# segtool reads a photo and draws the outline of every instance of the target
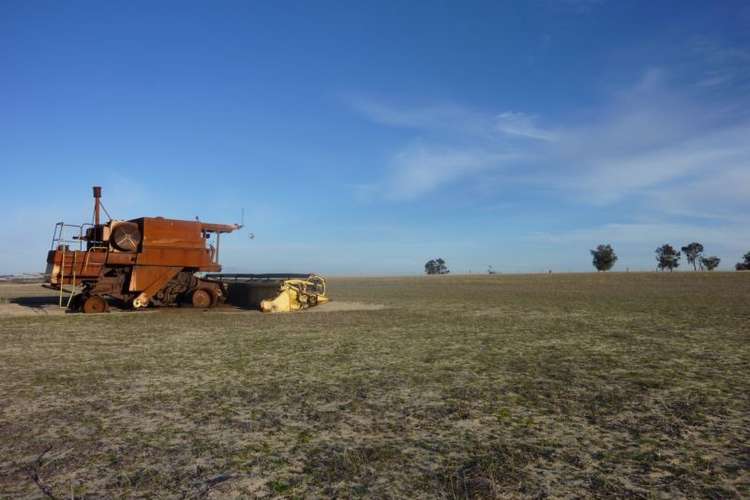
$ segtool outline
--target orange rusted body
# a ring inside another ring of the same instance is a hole
[[[111,220],[106,223],[78,226],[79,234],[74,236],[80,249],[71,251],[69,243],[75,242],[61,238],[65,225],[59,222],[53,240],[53,249],[48,252],[47,269],[50,286],[58,289],[64,286],[80,287],[82,291],[72,304],[73,308],[86,310],[89,297],[99,297],[89,305],[106,304],[100,297],[115,299],[138,308],[150,305],[169,305],[190,299],[200,289],[200,306],[211,306],[225,299],[220,284],[195,277],[196,272],[217,272],[222,269],[218,261],[219,234],[232,232],[242,226],[150,217],[144,217],[125,221]],[[98,221],[99,192],[95,187],[95,221]],[[216,246],[207,243],[213,235],[216,239]],[[58,226],[61,234],[57,238]]]

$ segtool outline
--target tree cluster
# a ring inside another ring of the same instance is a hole
[[[597,270],[598,271],[608,271],[613,267],[618,258],[610,244],[605,245],[598,245],[595,250],[589,250],[593,258],[592,263]]]
[[[744,253],[743,259],[745,259],[741,262],[737,263],[735,267],[737,271],[750,271],[750,251],[745,254]]]
[[[425,269],[425,273],[429,275],[438,275],[447,274],[450,272],[447,267],[446,262],[441,258],[435,258],[437,259],[432,259],[427,262],[424,267]]]
[[[664,244],[656,249],[657,268],[662,271],[667,270],[672,271],[680,266],[680,258],[684,254],[688,263],[693,266],[693,270],[706,270],[711,271],[719,266],[721,259],[715,256],[704,256],[704,246],[698,242],[692,242],[682,247],[678,250],[669,244]],[[612,246],[608,244],[600,244],[595,250],[590,250],[593,266],[599,271],[608,271],[613,267],[618,258]],[[745,261],[736,265],[737,270],[750,270],[750,251],[744,257]]]
[[[656,249],[655,254],[656,252],[657,268],[661,271],[667,269],[671,272],[680,265],[681,252],[677,250],[668,244],[664,244]]]
[[[693,266],[694,271],[701,270],[706,270],[711,271],[718,267],[721,261],[720,257],[714,256],[703,256],[704,246],[698,242],[692,242],[680,248],[684,254],[688,263]],[[664,244],[656,249],[657,268],[662,271],[666,269],[670,271],[679,266],[679,262],[681,253],[668,244]]]

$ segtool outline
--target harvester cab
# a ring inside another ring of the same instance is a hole
[[[128,220],[118,220],[111,218],[101,202],[101,187],[93,187],[94,211],[92,223],[73,225],[60,222],[55,225],[51,247],[47,257],[47,286],[60,292],[59,303],[72,311],[103,312],[108,309],[108,300],[114,300],[123,305],[139,309],[149,306],[163,306],[191,303],[194,307],[208,308],[224,302],[227,297],[227,285],[220,274],[212,274],[210,279],[204,273],[220,273],[219,252],[220,236],[242,228],[240,224],[218,224],[158,217],[145,217]],[[324,285],[322,289],[313,287],[308,294],[304,289],[285,307],[280,306],[269,310],[295,310],[326,300]],[[297,284],[281,282],[276,295],[292,295],[286,291]],[[100,218],[102,210],[110,219],[103,224]]]

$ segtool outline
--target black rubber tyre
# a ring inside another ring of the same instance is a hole
[[[102,297],[97,295],[93,295],[84,299],[82,306],[82,311],[87,314],[98,313],[102,313],[107,311],[108,307],[106,300]]]
[[[208,308],[212,306],[213,300],[212,294],[207,289],[199,288],[193,292],[192,297],[192,301],[193,307],[198,308]]]

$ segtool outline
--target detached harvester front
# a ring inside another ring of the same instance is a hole
[[[107,299],[113,299],[124,305],[139,309],[152,305],[163,306],[190,303],[195,307],[208,308],[224,302],[227,296],[227,286],[218,274],[212,274],[212,280],[196,273],[217,273],[221,271],[219,260],[219,243],[221,234],[230,233],[241,228],[239,224],[217,224],[157,217],[145,217],[128,220],[112,220],[101,224],[101,187],[94,187],[94,215],[92,224],[73,225],[60,222],[56,224],[47,261],[48,286],[60,291],[60,303],[63,304],[63,292],[67,286],[70,292],[65,305],[71,310],[89,313],[103,312],[108,309]],[[285,282],[281,282],[278,289],[267,298],[274,299],[284,293]],[[316,303],[326,301],[324,287],[321,300],[310,300]],[[73,231],[72,238],[66,239],[66,233]],[[294,310],[299,308],[291,307],[286,310]]]

